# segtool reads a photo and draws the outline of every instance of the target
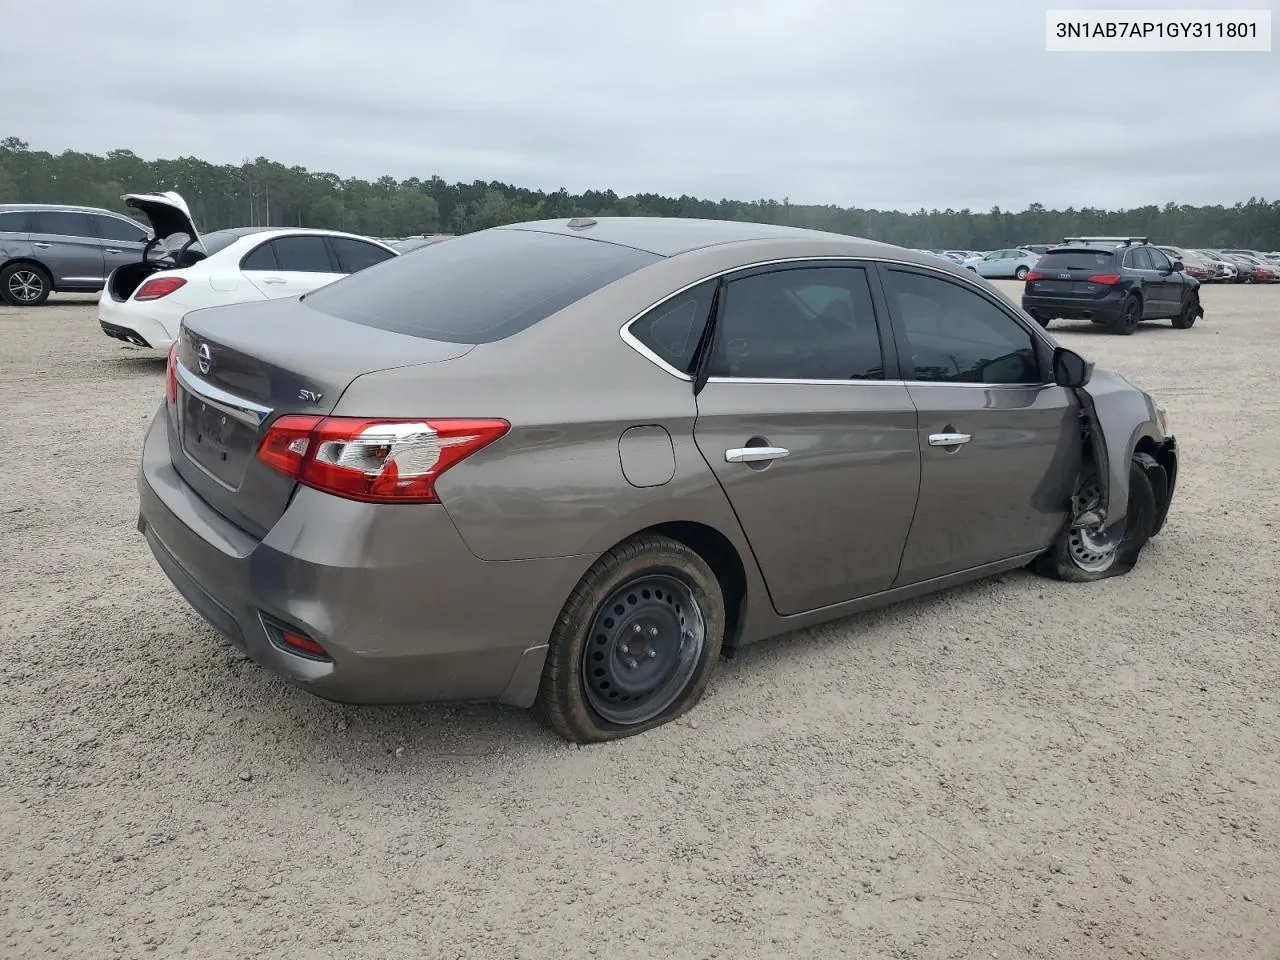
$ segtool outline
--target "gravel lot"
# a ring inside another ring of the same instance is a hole
[[[1169,525],[1130,576],[1082,587],[1019,573],[754,646],[721,667],[704,703],[686,720],[627,742],[580,750],[557,741],[521,711],[485,706],[378,709],[334,706],[291,689],[226,648],[168,585],[136,530],[135,466],[143,431],[162,392],[163,362],[100,335],[92,299],[62,297],[39,309],[0,308],[0,909],[0,955],[411,958],[1090,957],[1280,958],[1280,804],[1277,475],[1280,464],[1280,288],[1208,288],[1205,319],[1189,332],[1154,324],[1125,339],[1059,321],[1052,333],[1149,389],[1167,405],[1185,463]]]

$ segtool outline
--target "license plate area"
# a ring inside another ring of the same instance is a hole
[[[1051,294],[1071,292],[1073,286],[1071,281],[1056,280],[1039,280],[1033,282],[1033,287],[1036,292]]]
[[[180,390],[181,406],[181,436],[183,449],[190,459],[223,484],[233,488],[240,483],[249,454],[251,455],[256,435],[251,427],[187,390]]]

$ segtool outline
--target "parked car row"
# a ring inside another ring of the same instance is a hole
[[[38,306],[54,292],[100,292],[99,321],[105,335],[144,347],[168,350],[183,315],[194,309],[225,304],[297,296],[401,253],[399,249],[377,240],[340,231],[297,228],[240,227],[200,234],[185,201],[177,192],[129,194],[123,202],[149,224],[102,209],[66,205],[0,204],[0,297],[13,306]]]
[[[1203,283],[1227,282],[1244,283],[1280,283],[1280,252],[1267,253],[1244,249],[1196,249],[1164,245],[1157,248],[1172,260],[1180,261],[1186,274]],[[1037,260],[1056,245],[1047,244],[1029,244],[1016,247],[985,252],[954,250],[922,249],[918,251],[961,265],[986,278],[1023,280],[1034,268]]]

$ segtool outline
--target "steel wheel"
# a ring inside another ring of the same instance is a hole
[[[659,715],[681,696],[699,666],[706,637],[706,621],[702,610],[689,585],[675,575],[648,575],[632,580],[612,592],[595,617],[582,657],[582,680],[586,698],[592,709],[605,721],[622,726],[641,724]]]
[[[46,292],[44,279],[35,269],[20,267],[9,274],[6,290],[13,302],[21,304],[28,304],[38,302]]]
[[[1098,529],[1078,528],[1070,531],[1068,538],[1068,553],[1074,565],[1086,573],[1096,574],[1105,572],[1114,562],[1122,538],[1108,540],[1102,537]],[[1097,477],[1091,477],[1081,488],[1077,496],[1080,504],[1086,509],[1090,509],[1100,500],[1101,487]]]

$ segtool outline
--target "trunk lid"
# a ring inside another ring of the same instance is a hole
[[[170,260],[180,249],[192,242],[199,243],[200,237],[186,201],[177,192],[167,191],[124,195],[122,199],[128,207],[139,212],[150,224],[154,238],[145,248],[144,259],[150,261]]]
[[[1113,285],[1091,281],[1092,277],[1115,275],[1118,271],[1117,261],[1114,253],[1109,250],[1080,249],[1082,250],[1052,251],[1043,255],[1026,283],[1025,294],[1062,298],[1095,299],[1106,295]]]
[[[346,387],[362,374],[404,366],[447,361],[468,353],[474,345],[441,342],[356,325],[309,308],[301,298],[239,304],[196,311],[184,318],[179,340],[176,403],[169,409],[170,456],[178,473],[204,500],[238,526],[256,536],[262,537],[282,515],[293,493],[295,482],[256,460],[257,446],[272,421],[285,414],[323,415],[332,411]]]

